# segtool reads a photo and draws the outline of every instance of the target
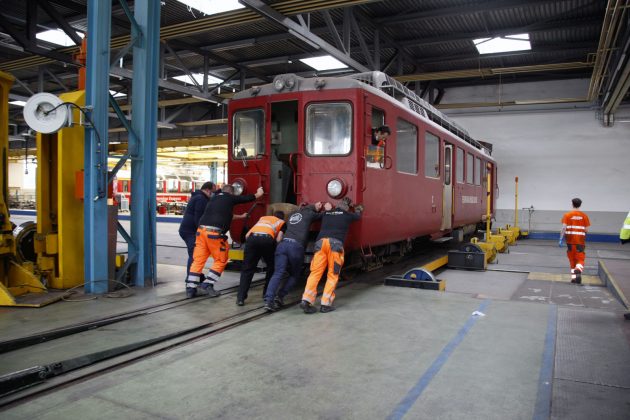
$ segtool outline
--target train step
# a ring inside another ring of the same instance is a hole
[[[452,240],[454,238],[450,236],[446,237],[443,237],[432,240],[431,242],[436,243],[444,243]]]

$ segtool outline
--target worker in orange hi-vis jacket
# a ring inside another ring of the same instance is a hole
[[[562,221],[563,225],[559,241],[559,246],[562,246],[562,242],[566,237],[567,251],[567,255],[569,259],[571,268],[571,283],[581,284],[581,275],[584,269],[585,253],[585,241],[588,228],[590,225],[589,217],[583,212],[579,210],[583,200],[577,198],[572,199],[573,210],[564,214]]]

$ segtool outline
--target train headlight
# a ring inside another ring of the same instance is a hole
[[[277,91],[281,91],[285,87],[285,83],[282,77],[277,77],[274,81],[273,83],[274,87]]]
[[[331,180],[330,180],[327,185],[327,192],[331,198],[339,198],[344,195],[346,187],[342,180],[336,178]]]
[[[234,195],[238,196],[242,194],[245,190],[245,185],[243,181],[241,180],[237,180],[233,182],[232,185],[234,191]]]

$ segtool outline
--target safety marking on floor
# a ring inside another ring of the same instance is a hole
[[[477,310],[470,316],[462,328],[458,332],[454,338],[447,344],[429,368],[425,372],[415,385],[399,403],[393,411],[387,418],[389,420],[402,419],[443,366],[454,351],[474,325],[481,317],[478,313],[483,313],[491,301],[486,299],[481,304]]]
[[[551,410],[551,403],[553,384],[553,373],[555,354],[555,347],[557,327],[557,320],[558,314],[557,305],[553,304],[549,306],[548,324],[546,332],[542,363],[538,382],[538,386],[535,410],[534,411],[533,420],[546,420],[550,418]]]
[[[527,278],[529,280],[547,281],[558,282],[562,282],[571,283],[571,274],[557,274],[537,272],[530,272]],[[601,280],[598,276],[586,275],[582,275],[582,284],[601,286],[603,286],[603,282]]]

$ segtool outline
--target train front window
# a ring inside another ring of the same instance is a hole
[[[264,124],[265,119],[263,110],[259,109],[254,110],[238,111],[233,115],[233,159],[244,159],[253,158],[260,154],[264,154],[265,147]]]
[[[307,106],[306,116],[306,150],[309,155],[347,155],[351,152],[352,113],[351,105],[348,103],[318,103]]]

